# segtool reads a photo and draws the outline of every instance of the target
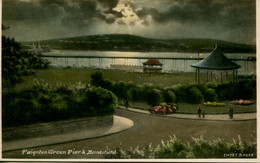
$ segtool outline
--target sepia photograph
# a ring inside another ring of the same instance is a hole
[[[1,161],[82,161],[109,162],[113,161],[132,162],[188,162],[255,162],[259,161],[257,153],[257,10],[258,2],[254,0],[1,0],[1,35],[1,146]]]

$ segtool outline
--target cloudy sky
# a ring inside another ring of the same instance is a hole
[[[4,25],[11,27],[2,33],[12,37],[19,41],[34,41],[47,39],[100,34],[112,34],[116,33],[137,35],[152,38],[170,39],[181,38],[209,38],[248,44],[255,44],[256,40],[256,4],[255,0],[2,0],[2,20]]]

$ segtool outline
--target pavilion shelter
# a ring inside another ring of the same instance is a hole
[[[146,73],[158,73],[159,71],[159,74],[162,70],[162,66],[163,64],[158,61],[160,60],[156,59],[149,59],[149,60],[143,63],[143,71]]]
[[[229,71],[233,71],[233,81],[237,81],[237,75],[238,77],[237,68],[238,70],[241,66],[238,65],[230,60],[216,47],[210,54],[210,55],[205,58],[202,60],[196,63],[191,65],[192,67],[196,68],[195,75],[195,79],[197,83],[200,83],[200,70],[206,70],[206,74],[207,82],[212,81],[213,72],[217,72],[216,71],[220,72],[220,80],[222,84],[224,77],[223,78],[223,73],[224,73],[226,81],[228,80],[228,73]],[[210,77],[209,75],[210,72]]]

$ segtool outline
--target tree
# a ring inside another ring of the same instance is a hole
[[[48,62],[44,60],[39,56],[35,54],[24,51],[21,49],[21,45],[13,39],[7,38],[9,37],[2,36],[2,71],[3,87],[12,87],[16,84],[21,81],[23,76],[31,74],[33,69],[40,68],[44,68],[48,67]]]
[[[103,87],[104,85],[104,80],[103,73],[100,71],[96,71],[95,73],[91,74],[91,84],[98,87],[98,86]]]

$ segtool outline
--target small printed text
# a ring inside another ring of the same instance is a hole
[[[86,149],[80,150],[73,149],[65,150],[56,150],[52,149],[48,150],[33,150],[23,149],[22,152],[23,155],[30,155],[34,156],[39,155],[114,155],[116,154],[116,150],[85,150]]]

